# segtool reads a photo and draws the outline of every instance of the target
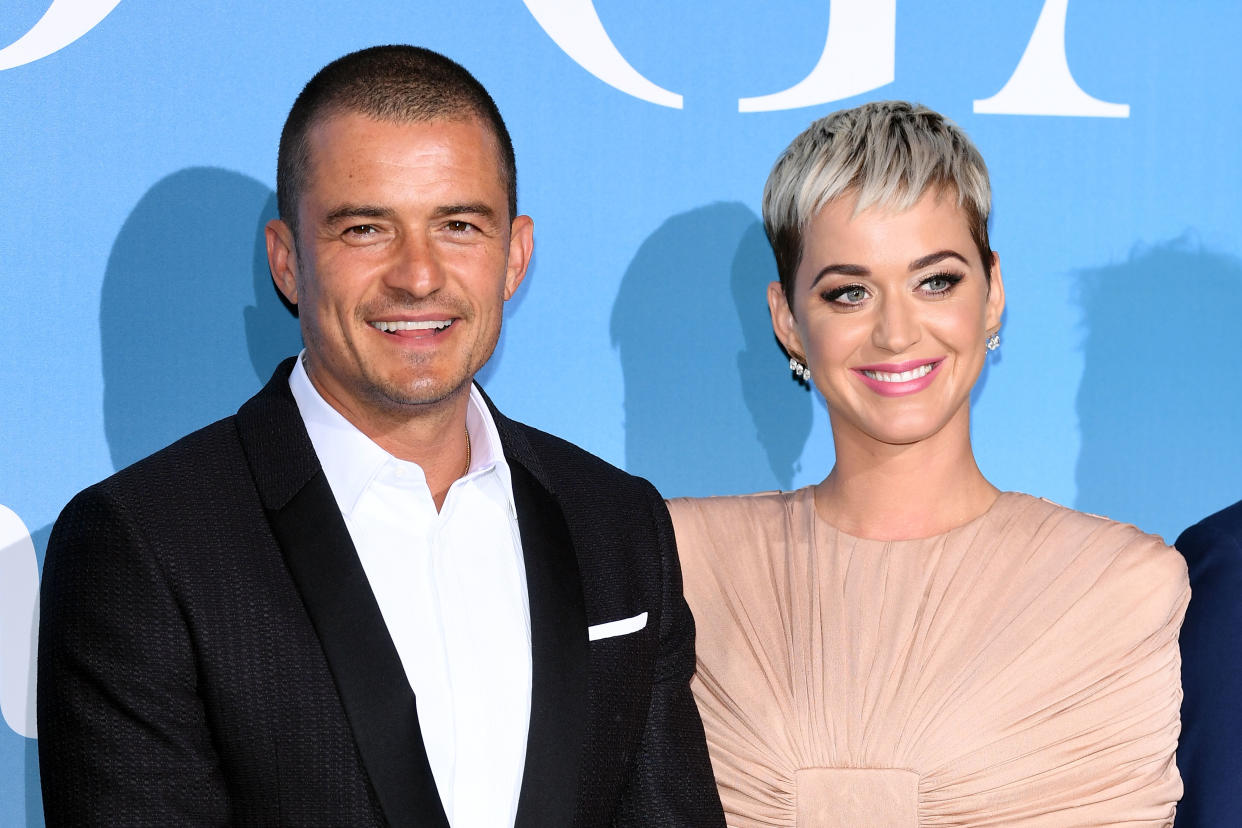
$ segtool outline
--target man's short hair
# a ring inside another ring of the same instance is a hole
[[[499,149],[498,164],[507,193],[510,219],[517,215],[515,156],[511,139],[497,106],[486,90],[464,67],[436,52],[410,45],[390,45],[373,47],[350,53],[326,65],[308,82],[294,102],[281,133],[277,169],[277,197],[279,214],[297,237],[297,209],[307,181],[310,162],[309,133],[316,124],[329,116],[351,112],[390,122],[423,122],[444,118],[477,118],[492,131]]]
[[[901,101],[883,101],[840,110],[814,122],[789,145],[776,162],[766,182],[762,206],[765,229],[775,255],[778,273],[786,299],[792,301],[793,281],[802,256],[805,227],[830,202],[840,197],[857,195],[855,214],[873,206],[899,211],[909,209],[929,190],[952,192],[963,210],[989,280],[992,256],[988,235],[991,195],[988,172],[982,156],[966,134],[947,118],[924,106]]]

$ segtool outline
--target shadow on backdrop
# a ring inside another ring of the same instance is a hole
[[[144,195],[124,224],[111,251],[103,283],[100,316],[104,386],[105,429],[114,467],[120,469],[194,430],[233,412],[269,378],[277,362],[301,349],[298,323],[272,284],[266,258],[262,226],[276,215],[275,194],[265,184],[238,173],[216,168],[188,168],[164,178]]]
[[[758,217],[741,203],[719,203],[671,217],[642,244],[624,276],[611,316],[611,340],[619,350],[625,385],[626,469],[652,480],[667,497],[738,493],[789,487],[812,426],[812,396],[792,379],[782,352],[772,332],[765,296],[766,284],[776,278],[775,264]]]
[[[1079,295],[1085,328],[1083,375],[1076,402],[1082,442],[1076,470],[1077,508],[1129,522],[1172,541],[1182,529],[1242,495],[1242,443],[1236,435],[1242,404],[1237,359],[1242,350],[1242,329],[1237,322],[1242,303],[1242,261],[1181,239],[1149,248],[1136,249],[1125,263],[1080,272]]]

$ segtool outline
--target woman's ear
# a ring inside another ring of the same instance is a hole
[[[985,327],[989,334],[996,332],[1000,325],[1005,305],[1005,298],[1003,280],[998,253],[993,251],[992,255],[991,270],[985,310]]]
[[[793,312],[780,282],[774,281],[768,284],[767,297],[774,333],[790,356],[806,364],[805,351],[801,342]]]

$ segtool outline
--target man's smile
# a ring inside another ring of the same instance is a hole
[[[397,335],[404,332],[415,332],[414,336],[434,335],[447,329],[454,323],[455,319],[446,319],[442,320],[375,320],[367,323],[381,332]]]

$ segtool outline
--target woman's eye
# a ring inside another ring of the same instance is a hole
[[[828,302],[847,306],[860,304],[867,299],[869,295],[865,287],[858,285],[847,285],[832,290],[824,294],[824,299]]]
[[[920,284],[921,289],[926,293],[937,294],[947,293],[960,281],[962,277],[955,274],[937,274],[924,279]]]

